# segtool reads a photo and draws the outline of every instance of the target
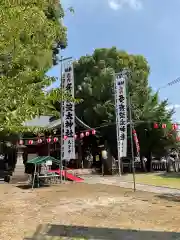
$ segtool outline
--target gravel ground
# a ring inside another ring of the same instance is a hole
[[[16,240],[27,239],[35,240],[80,239],[103,240],[101,239],[126,240],[149,240],[154,239],[163,240],[180,239],[180,218],[179,214],[180,210],[180,198],[176,197],[165,199],[157,196],[151,193],[139,191],[135,193],[130,189],[121,188],[116,186],[101,184],[72,183],[54,186],[31,190],[32,189],[23,189],[14,185],[4,184],[0,184],[0,198],[1,202],[0,209],[0,240]]]

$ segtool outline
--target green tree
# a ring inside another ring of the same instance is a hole
[[[53,97],[60,98],[52,92],[48,93],[45,91],[46,87],[50,86],[56,79],[46,76],[46,72],[52,67],[52,65],[57,63],[57,56],[60,46],[66,46],[66,30],[61,21],[64,15],[64,13],[60,3],[56,0],[23,0],[25,1],[8,0],[10,1],[2,0],[0,7],[0,13],[1,17],[0,26],[0,125],[2,131],[18,131],[23,129],[21,127],[23,122],[41,114],[56,113],[56,111],[50,101]]]
[[[75,86],[76,96],[84,101],[76,107],[76,113],[79,118],[92,127],[97,127],[108,123],[108,127],[99,128],[100,133],[107,139],[113,148],[116,144],[115,114],[113,90],[113,77],[115,72],[119,72],[126,68],[130,69],[130,73],[128,79],[128,92],[132,97],[132,107],[133,117],[140,141],[141,147],[143,153],[153,152],[168,146],[176,141],[168,140],[163,129],[153,129],[153,122],[164,123],[170,124],[171,122],[172,111],[167,111],[166,107],[168,103],[167,100],[160,102],[157,93],[153,93],[148,84],[148,79],[150,68],[145,58],[139,55],[131,55],[123,51],[120,51],[113,47],[109,49],[96,49],[92,55],[82,56],[75,64]]]

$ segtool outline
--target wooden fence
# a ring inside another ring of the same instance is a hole
[[[152,161],[152,165],[151,167],[152,171],[175,171],[173,164],[167,165],[166,161],[154,160]],[[128,162],[122,164],[123,172],[132,172],[132,163]],[[146,170],[147,169],[143,168],[143,164],[140,162],[136,162],[135,165],[136,172],[137,171],[143,172],[146,171]],[[175,169],[176,167],[176,172],[179,172],[180,170],[180,161],[178,161],[174,164],[176,165]]]
[[[167,165],[166,162],[162,162],[157,160],[158,161],[152,161],[152,170],[155,171],[165,171],[167,169]]]

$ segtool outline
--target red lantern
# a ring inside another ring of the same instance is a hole
[[[178,126],[177,124],[172,124],[172,129],[175,130],[179,127]]]
[[[56,137],[54,137],[53,141],[56,142],[58,141],[58,138]]]
[[[30,145],[34,144],[33,143],[33,140],[29,140],[28,143]]]
[[[67,140],[68,137],[66,136],[64,136],[64,140]]]
[[[81,133],[80,136],[80,138],[83,138],[84,137],[84,133]]]
[[[162,124],[162,128],[165,129],[166,128],[166,124]]]
[[[134,135],[135,133],[136,135],[136,130],[135,129],[132,131]]]
[[[156,129],[160,128],[159,127],[157,123],[154,123],[154,128]]]
[[[49,144],[51,142],[51,138],[48,138],[47,141]]]
[[[42,143],[42,139],[39,138],[37,141],[39,144]]]
[[[92,135],[95,135],[96,134],[96,130],[92,130]]]
[[[85,132],[85,136],[89,136],[91,134],[88,132],[89,131]]]
[[[77,139],[77,135],[74,135],[75,141]]]
[[[24,141],[23,143],[23,140],[20,140],[19,143],[19,145],[23,145]]]

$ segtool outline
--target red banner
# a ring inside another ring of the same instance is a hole
[[[133,130],[133,133],[134,143],[135,141],[137,153],[140,153],[140,149],[139,142],[137,136],[136,130]]]

